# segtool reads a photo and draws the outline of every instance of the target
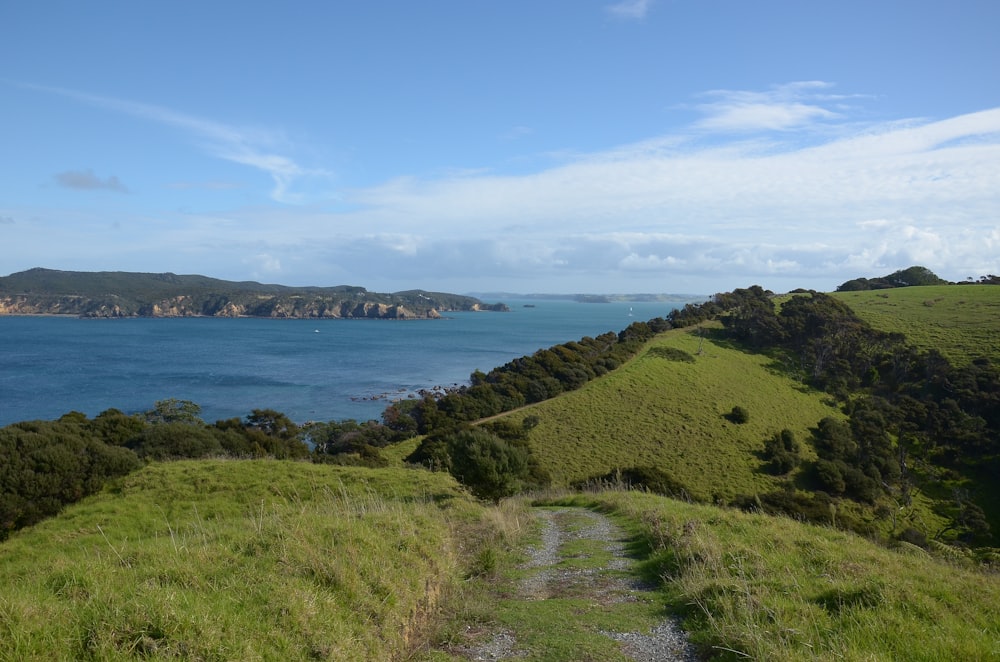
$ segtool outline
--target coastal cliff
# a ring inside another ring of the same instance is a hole
[[[200,276],[181,276],[169,273],[153,274],[122,272],[73,272],[42,269],[33,269],[0,278],[0,315],[71,315],[94,318],[160,317],[244,317],[302,319],[437,319],[446,311],[507,311],[505,304],[486,304],[473,297],[415,290],[390,294],[372,293],[361,287],[349,286],[298,288],[249,282],[232,282]]]

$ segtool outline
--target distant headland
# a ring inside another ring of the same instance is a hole
[[[300,319],[437,319],[446,311],[509,311],[504,303],[488,304],[470,296],[414,290],[386,294],[371,292],[358,286],[294,287],[246,281],[234,282],[197,275],[177,275],[172,273],[82,272],[34,268],[0,278],[0,315],[69,315],[92,318],[167,317],[240,317]]]

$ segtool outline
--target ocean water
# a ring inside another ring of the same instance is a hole
[[[253,408],[273,408],[301,423],[309,420],[376,419],[393,399],[409,397],[418,390],[466,384],[474,369],[486,372],[513,359],[553,345],[626,328],[631,322],[665,316],[680,303],[618,303],[596,304],[546,300],[540,301],[506,301],[512,312],[449,313],[444,319],[411,321],[371,320],[286,320],[201,318],[96,320],[55,317],[0,317],[0,425],[25,420],[57,418],[70,410],[93,416],[111,407],[130,413],[149,410],[157,400],[176,398],[199,403],[204,421],[246,416]]]

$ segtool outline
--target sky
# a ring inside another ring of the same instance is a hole
[[[880,276],[918,264],[953,282],[1000,272],[1000,3],[993,0],[423,0],[339,0],[327,2],[37,1],[0,3],[0,276],[35,267],[67,270],[168,272],[293,285],[357,285],[379,293],[413,289],[454,292],[709,294],[757,284],[776,292],[803,287],[827,291],[852,278]]]

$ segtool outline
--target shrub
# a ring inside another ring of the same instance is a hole
[[[529,453],[526,448],[513,445],[491,433],[481,430],[466,430],[448,436],[445,440],[451,462],[450,471],[454,477],[469,488],[472,493],[481,498],[497,501],[518,492],[530,473]]]
[[[728,420],[736,424],[746,424],[749,420],[749,412],[743,407],[738,405],[733,407],[731,411],[727,416]]]
[[[764,443],[764,459],[769,460],[769,469],[776,475],[783,475],[789,473],[801,463],[800,447],[791,430],[785,428],[780,433],[776,433]]]

